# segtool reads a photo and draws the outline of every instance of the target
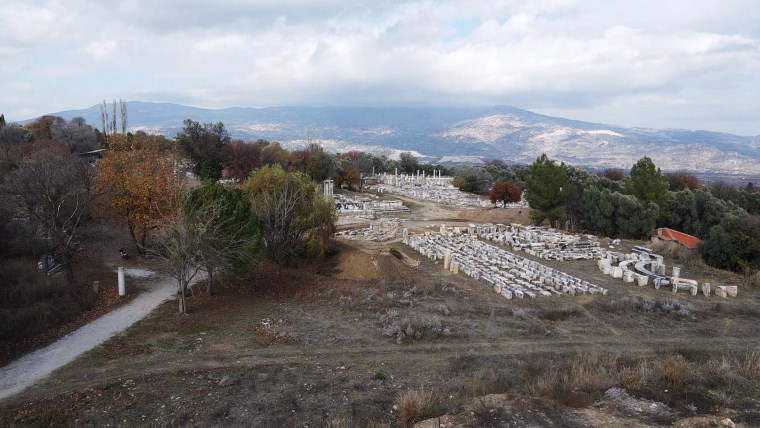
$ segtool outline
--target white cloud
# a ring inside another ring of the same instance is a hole
[[[34,92],[0,97],[0,110],[13,119],[50,112],[53,106],[84,107],[112,97],[188,103],[208,107],[286,105],[509,104],[548,113],[559,112],[569,117],[627,125],[662,126],[705,127],[704,115],[720,100],[721,109],[709,126],[734,132],[760,134],[760,119],[737,122],[730,117],[732,107],[739,117],[760,106],[760,76],[760,11],[751,0],[693,2],[684,0],[627,2],[555,0],[506,2],[495,0],[466,4],[452,0],[427,0],[402,2],[275,0],[256,2],[226,0],[221,2],[128,0],[117,4],[52,0],[4,6],[0,21],[0,78],[11,90],[21,81],[35,86]]]
[[[106,59],[113,56],[116,52],[118,44],[115,40],[96,40],[89,43],[83,48],[79,50],[81,54],[95,60],[99,60]]]

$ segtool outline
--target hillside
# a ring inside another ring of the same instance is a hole
[[[542,115],[513,107],[501,106],[486,108],[435,108],[291,107],[206,109],[163,103],[129,102],[129,129],[174,136],[181,128],[183,120],[189,118],[203,122],[224,122],[234,137],[246,140],[263,139],[280,141],[290,148],[302,145],[306,129],[314,130],[330,151],[358,149],[395,157],[400,150],[411,150],[435,160],[448,156],[472,156],[528,163],[544,152],[553,158],[575,165],[628,168],[643,156],[650,156],[662,169],[706,172],[760,174],[760,138],[705,131],[642,129],[590,123]],[[52,113],[68,119],[79,116],[96,126],[100,125],[99,105],[86,109]]]

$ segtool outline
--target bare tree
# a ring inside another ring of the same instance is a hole
[[[123,134],[127,133],[126,132],[127,126],[127,119],[128,115],[127,110],[127,102],[123,100],[120,99],[121,124],[121,129]]]
[[[198,253],[201,245],[198,225],[187,217],[182,217],[166,229],[165,234],[158,247],[150,251],[160,257],[170,269],[170,275],[177,280],[177,296],[179,313],[183,314],[187,313],[186,295],[188,286],[201,270],[201,266],[198,262],[199,258]]]
[[[26,217],[38,235],[45,239],[54,257],[62,264],[70,278],[73,278],[73,258],[77,245],[76,240],[77,232],[90,210],[92,199],[92,169],[69,152],[66,147],[56,144],[44,144],[38,146],[32,153],[20,162],[19,166],[10,173],[5,185],[5,193],[10,196],[13,206]]]
[[[253,264],[258,260],[259,252],[251,250],[257,248],[260,235],[249,233],[245,225],[232,218],[225,218],[224,214],[226,210],[221,200],[198,206],[180,216],[174,223],[167,228],[158,248],[150,251],[164,260],[170,271],[171,276],[177,280],[177,289],[179,313],[187,313],[186,293],[191,281],[204,272],[210,280],[214,272],[234,272],[239,263]],[[206,294],[211,294],[210,284]]]
[[[107,105],[105,99],[100,106],[100,113],[102,125],[102,130],[107,139],[109,132],[110,124],[110,120]]]
[[[112,106],[113,113],[112,115],[112,119],[111,130],[112,134],[116,134],[117,128],[117,112],[116,101],[117,100],[113,99]]]
[[[98,138],[93,128],[81,117],[76,117],[67,122],[63,121],[54,123],[51,128],[52,137],[57,142],[64,144],[73,151],[80,152],[91,150],[95,147]]]

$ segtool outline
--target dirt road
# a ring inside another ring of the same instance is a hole
[[[54,371],[73,361],[78,357],[106,341],[115,334],[126,329],[136,322],[142,319],[168,298],[175,294],[176,284],[172,278],[166,278],[158,281],[149,286],[149,291],[145,292],[126,305],[86,325],[46,347],[26,355],[14,361],[0,370],[0,401],[17,394],[48,376]]]

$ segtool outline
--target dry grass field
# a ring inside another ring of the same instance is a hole
[[[628,285],[601,274],[593,261],[543,262],[608,288],[608,295],[506,300],[464,275],[454,275],[396,241],[380,243],[340,239],[327,260],[280,270],[265,262],[251,277],[227,283],[214,297],[190,297],[188,316],[177,315],[174,302],[166,302],[154,314],[34,387],[0,405],[0,426],[309,426],[346,427],[369,426],[599,426],[717,426],[727,417],[740,426],[760,426],[760,290],[741,286],[737,299],[721,299]],[[407,221],[410,228],[420,230],[446,223],[526,221],[527,212],[449,208],[411,201],[413,213]],[[687,261],[681,275],[718,284],[741,285],[741,278]],[[391,248],[421,262],[416,268],[391,255]],[[673,265],[675,253],[665,260]]]

